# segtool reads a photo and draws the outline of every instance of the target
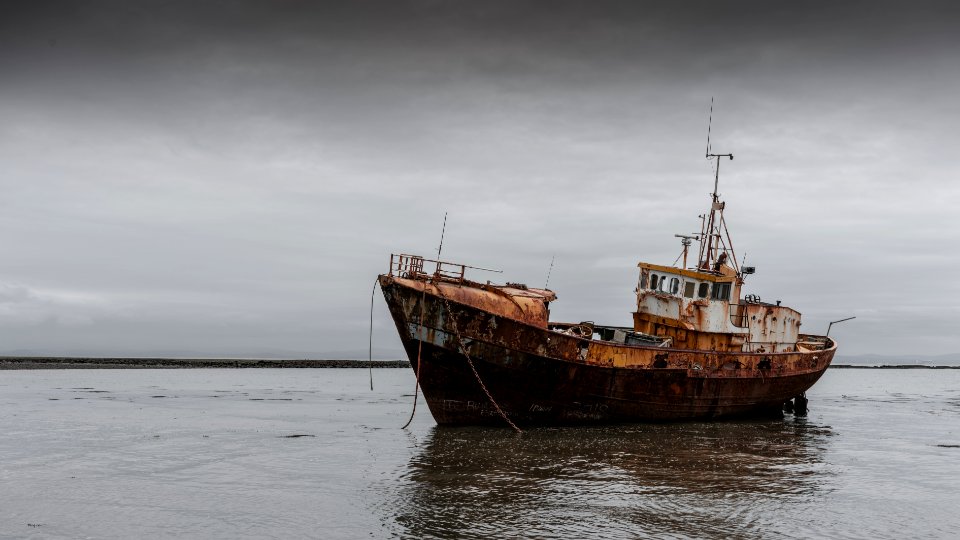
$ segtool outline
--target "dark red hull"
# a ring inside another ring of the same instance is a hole
[[[437,423],[447,425],[505,424],[481,386],[481,380],[499,406],[514,423],[522,426],[670,421],[780,415],[784,402],[804,393],[824,373],[834,355],[835,343],[820,351],[768,354],[726,353],[624,345],[588,340],[528,324],[457,302],[452,288],[424,287],[423,282],[381,275],[380,285],[414,370],[418,367],[422,392]],[[475,366],[476,376],[468,363],[467,354]]]

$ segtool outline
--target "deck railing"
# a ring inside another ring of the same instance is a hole
[[[389,275],[413,279],[426,279],[430,278],[463,283],[465,279],[465,273],[467,268],[484,271],[500,273],[500,270],[494,270],[444,261],[428,259],[417,255],[401,254],[391,254]],[[432,272],[427,271],[432,268]]]

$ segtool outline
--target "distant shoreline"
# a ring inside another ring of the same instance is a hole
[[[208,368],[409,368],[410,364],[407,360],[368,361],[362,360],[321,360],[299,359],[200,359],[150,358],[105,358],[83,357],[0,357],[0,370],[57,369],[185,369]]]
[[[0,357],[0,370],[57,369],[186,369],[209,368],[378,368],[410,368],[410,363],[406,360],[335,360],[289,359],[215,359],[139,358],[54,357]],[[875,365],[833,364],[830,369],[960,369],[960,365],[953,366],[908,364]]]

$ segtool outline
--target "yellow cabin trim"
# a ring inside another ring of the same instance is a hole
[[[667,266],[641,262],[637,266],[642,269],[657,271],[705,281],[716,282],[733,282],[736,276],[729,276],[709,274]]]

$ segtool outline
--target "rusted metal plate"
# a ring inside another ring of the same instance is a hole
[[[415,291],[419,291],[435,298],[441,294],[451,301],[471,306],[480,310],[511,319],[546,328],[549,316],[546,303],[556,298],[552,292],[533,289],[520,289],[509,287],[480,284],[456,283],[441,281],[429,281],[405,278],[393,277],[396,283]]]

